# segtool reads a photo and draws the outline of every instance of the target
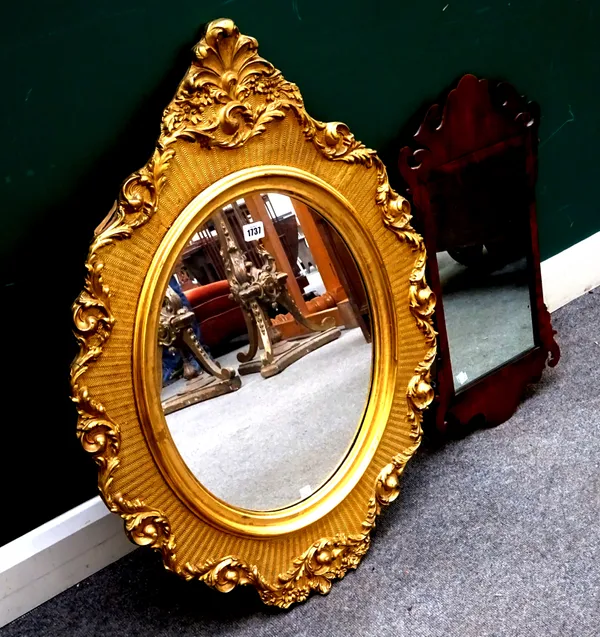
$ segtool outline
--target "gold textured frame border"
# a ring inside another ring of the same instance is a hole
[[[150,161],[124,182],[115,208],[97,230],[88,255],[85,287],[73,305],[75,333],[81,348],[71,367],[72,396],[79,414],[77,434],[85,450],[92,454],[99,468],[99,491],[108,508],[122,517],[131,541],[160,550],[166,567],[187,579],[198,578],[224,592],[242,584],[254,584],[264,602],[282,607],[304,600],[313,589],[326,594],[334,580],[356,566],[367,550],[377,514],[398,496],[400,475],[421,441],[421,412],[431,403],[430,368],[435,356],[435,334],[431,321],[435,300],[425,281],[425,250],[422,238],[410,227],[410,206],[390,188],[385,169],[375,152],[358,143],[343,123],[320,123],[306,114],[298,88],[258,54],[256,40],[241,34],[229,19],[209,23],[204,39],[194,48],[195,59],[163,117],[160,137]],[[172,446],[164,418],[151,399],[156,380],[145,364],[151,355],[156,309],[164,289],[170,256],[186,240],[191,228],[240,188],[277,190],[298,197],[324,213],[348,243],[365,278],[375,317],[375,369],[371,398],[362,428],[348,458],[327,485],[306,501],[278,512],[247,512],[226,505],[189,480],[179,483],[183,462]]]

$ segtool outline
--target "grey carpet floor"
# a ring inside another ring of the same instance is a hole
[[[286,612],[262,607],[252,589],[240,589],[223,596],[196,582],[186,583],[163,570],[156,555],[142,549],[135,552],[0,630],[1,637],[32,636],[198,636],[209,635],[262,636],[407,635],[421,637],[554,636],[598,637],[600,631],[600,291],[582,297],[553,315],[564,357],[557,368],[548,371],[509,422],[437,448],[422,448],[406,471],[401,499],[384,514],[375,533],[373,546],[358,569],[334,585],[329,596],[316,596]]]

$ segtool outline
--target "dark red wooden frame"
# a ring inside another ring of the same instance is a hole
[[[423,122],[414,136],[414,147],[405,147],[400,151],[399,168],[412,204],[415,224],[423,233],[428,252],[428,275],[430,284],[437,297],[436,326],[438,333],[438,355],[435,367],[436,398],[425,423],[445,435],[460,435],[478,426],[500,424],[512,416],[522,398],[527,385],[538,381],[546,364],[557,365],[561,352],[555,340],[549,314],[543,302],[535,200],[535,183],[537,176],[537,158],[539,107],[533,103],[528,103],[508,83],[494,83],[478,79],[472,75],[465,75],[449,94],[444,105],[435,104],[428,109]],[[527,252],[533,313],[534,348],[456,392],[450,360],[448,338],[445,325],[443,297],[436,254],[436,236],[431,198],[432,191],[431,172],[452,165],[466,166],[471,162],[477,162],[492,152],[497,154],[519,145],[525,151],[530,239]]]

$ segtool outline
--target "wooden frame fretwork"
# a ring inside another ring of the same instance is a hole
[[[438,354],[435,365],[436,395],[428,420],[432,430],[448,435],[460,435],[480,425],[498,425],[512,416],[528,384],[538,381],[546,364],[556,366],[560,356],[548,312],[543,301],[535,197],[539,116],[539,107],[521,97],[510,84],[480,80],[472,75],[465,75],[442,104],[435,104],[429,108],[411,144],[401,149],[398,168],[412,199],[415,225],[424,236],[428,254],[428,278],[437,297],[436,322],[438,333]],[[444,311],[444,302],[436,253],[453,248],[459,234],[465,245],[486,233],[527,258],[535,345],[532,349],[478,379],[460,391],[455,390]],[[485,189],[461,192],[459,197],[463,207],[435,203],[448,192],[440,192],[439,175],[449,176],[461,185],[468,169],[475,166],[479,169],[488,160],[487,175],[510,204],[500,207],[502,215],[489,214],[490,197],[497,196]],[[515,178],[506,179],[503,166],[514,176],[516,164],[523,169]]]

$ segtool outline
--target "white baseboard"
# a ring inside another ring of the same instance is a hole
[[[550,313],[600,285],[600,232],[595,234],[541,263],[542,282],[545,302]]]
[[[100,498],[96,497],[82,504],[0,548],[0,626],[5,625],[120,558],[136,547],[125,537],[122,519],[109,512]]]
[[[21,537],[0,549],[0,627],[13,620],[120,558],[135,548],[126,538],[121,520],[107,510],[100,498],[96,497]],[[554,311],[600,284],[600,232],[541,263],[541,268],[545,302],[550,312]]]

